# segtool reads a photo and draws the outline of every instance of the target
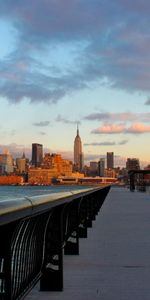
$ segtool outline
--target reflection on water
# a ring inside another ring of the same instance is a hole
[[[59,192],[69,191],[74,190],[86,188],[91,187],[89,186],[0,186],[0,200],[16,199],[21,198],[25,196],[34,196],[48,194]]]

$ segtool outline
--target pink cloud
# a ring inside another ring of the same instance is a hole
[[[141,123],[134,123],[129,127],[128,127],[124,124],[105,124],[102,126],[96,129],[92,130],[91,134],[92,133],[99,134],[118,134],[122,133],[129,134],[135,134],[150,133],[150,126],[147,126]]]
[[[133,125],[126,129],[127,134],[128,133],[133,133],[137,134],[146,133],[150,133],[150,126],[147,126],[141,123],[134,123]]]
[[[104,124],[103,126],[96,129],[92,131],[92,133],[101,134],[113,134],[122,133],[125,129],[125,125],[123,124]]]

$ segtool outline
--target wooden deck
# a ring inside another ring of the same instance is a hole
[[[88,239],[80,239],[80,256],[64,256],[64,292],[39,292],[38,284],[25,299],[28,300],[92,300],[98,299],[105,300],[150,300],[150,194],[134,192],[133,193],[124,188],[112,188],[105,201],[91,229],[88,229]]]

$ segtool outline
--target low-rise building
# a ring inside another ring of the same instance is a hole
[[[22,176],[12,175],[9,176],[9,175],[5,176],[0,176],[0,185],[22,185],[24,181],[24,178]]]
[[[114,169],[105,169],[104,176],[110,178],[116,178],[116,173]]]
[[[30,168],[28,172],[28,183],[31,184],[44,184],[48,185],[51,184],[52,180],[52,178],[57,177],[57,173],[56,169],[53,168],[53,169],[36,168],[35,168]]]

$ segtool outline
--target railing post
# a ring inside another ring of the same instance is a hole
[[[3,300],[11,300],[12,298],[12,290],[11,271],[11,255],[12,257],[11,250],[11,242],[13,225],[12,223],[10,227],[9,225],[0,227],[1,244],[0,251],[0,299]]]
[[[134,173],[130,174],[130,191],[135,191],[135,182]]]
[[[64,249],[64,254],[67,255],[78,255],[79,253],[79,237],[78,233],[79,215],[79,199],[77,202],[77,200],[71,204],[69,209],[68,212],[68,234],[69,238],[67,238]]]
[[[80,224],[78,228],[78,234],[79,238],[87,238],[87,226],[86,228],[85,223],[81,224]]]
[[[85,196],[86,197],[82,197],[80,202],[79,211],[79,218],[78,233],[79,238],[87,238],[87,202],[86,204],[87,200],[87,197]]]
[[[91,199],[91,195],[90,195],[87,200],[87,226],[88,228],[92,228],[92,210]]]
[[[53,210],[55,211],[53,212],[48,225],[46,234],[45,251],[45,255],[44,264],[42,270],[42,276],[40,282],[40,290],[43,291],[62,291],[63,289],[63,243],[62,239],[63,235],[62,214],[62,206],[59,206]]]

